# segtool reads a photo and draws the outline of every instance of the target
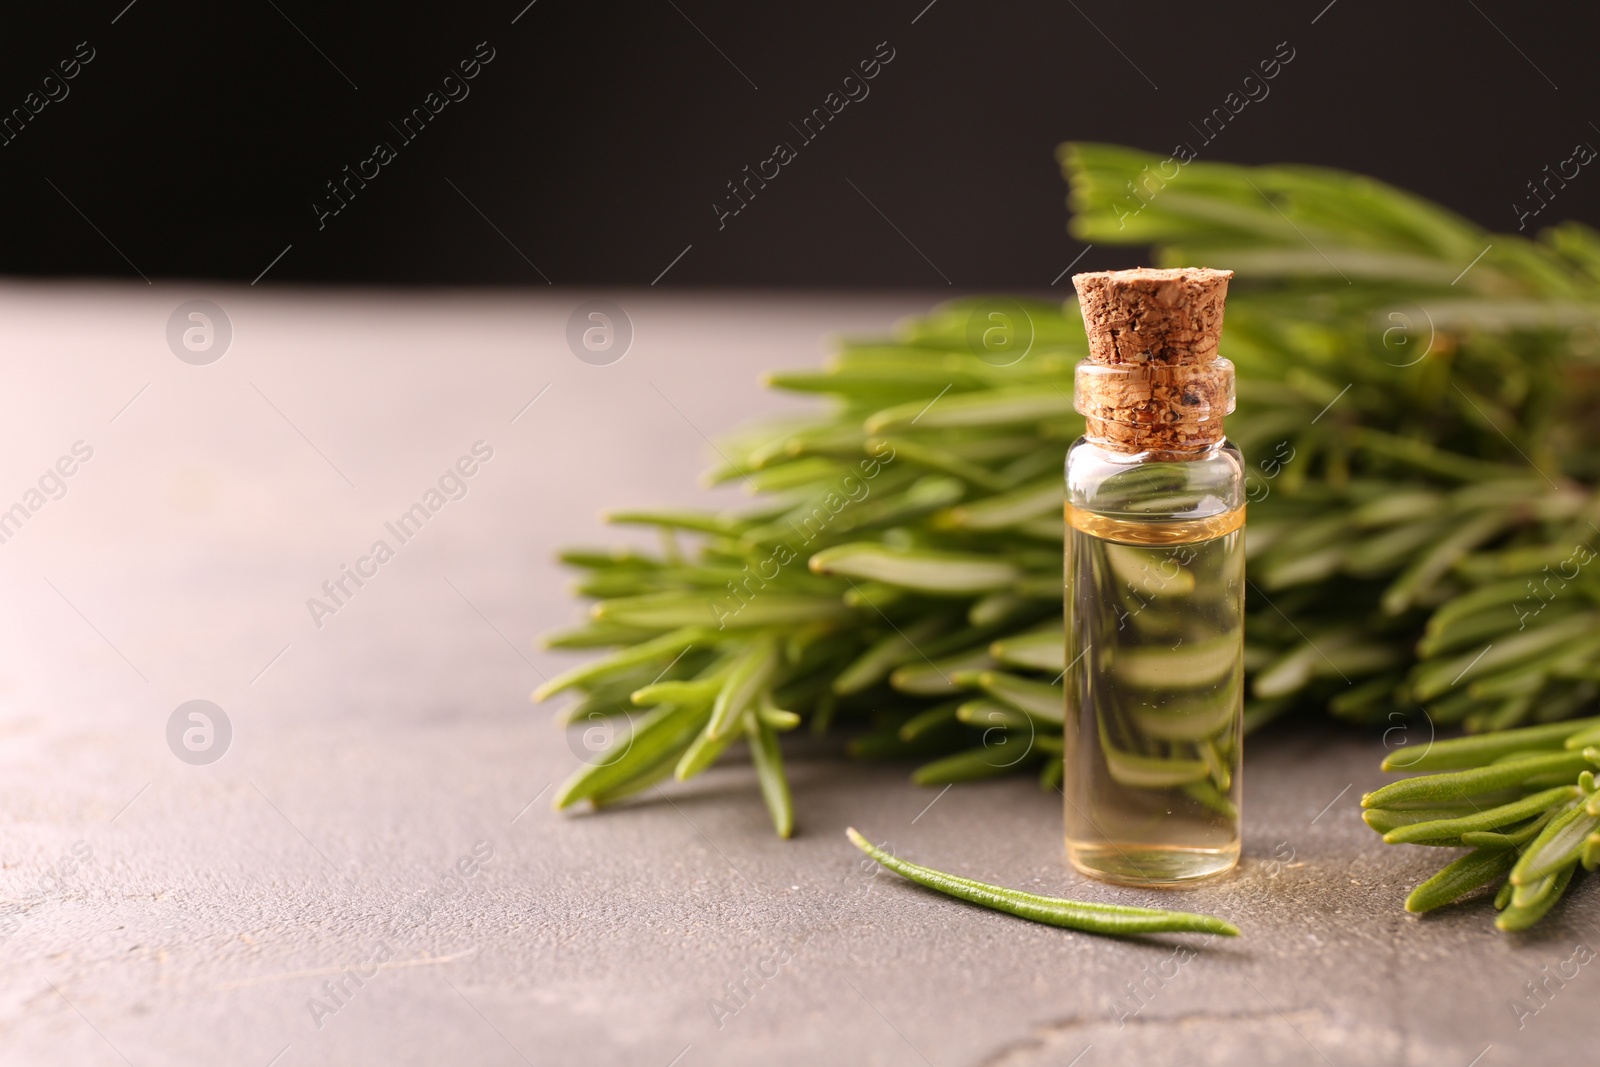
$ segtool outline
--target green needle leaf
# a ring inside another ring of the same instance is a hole
[[[1485,831],[1512,824],[1538,815],[1547,809],[1571,800],[1580,794],[1574,786],[1563,786],[1539,792],[1520,801],[1496,807],[1470,815],[1440,820],[1416,822],[1393,830],[1384,835],[1384,842],[1393,844],[1456,836],[1472,831]]]
[[[851,842],[879,864],[913,882],[955,898],[1044,924],[1095,933],[1122,936],[1171,932],[1195,932],[1238,937],[1235,925],[1207,915],[1074,901],[1033,894],[974,881],[901,860],[876,847],[852,827],[845,831]]]
[[[855,578],[868,579],[936,594],[980,593],[1006,587],[1021,578],[1021,571],[1011,564],[984,556],[896,548],[876,543],[855,543],[824,550],[810,557],[809,568],[815,574],[837,574]]]
[[[1582,805],[1553,818],[1527,848],[1511,873],[1512,884],[1519,886],[1530,885],[1577,861],[1588,835],[1600,828],[1600,816],[1590,814]]]
[[[751,757],[756,768],[762,794],[778,837],[787,839],[792,835],[794,827],[793,805],[776,734],[753,710],[744,713],[745,731],[750,741]]]
[[[1405,902],[1406,911],[1414,913],[1424,913],[1453,902],[1462,896],[1505,875],[1515,861],[1515,853],[1479,850],[1454,861],[1414,889]]]
[[[767,637],[755,642],[745,649],[733,663],[715,700],[707,730],[714,737],[721,737],[730,733],[745,709],[753,704],[761,690],[768,687],[781,663],[781,650],[777,638]]]
[[[1585,754],[1560,752],[1548,755],[1534,755],[1475,769],[1413,778],[1390,784],[1362,797],[1362,807],[1369,808],[1424,802],[1458,802],[1465,798],[1520,784],[1543,775],[1569,775],[1575,778],[1579,772],[1593,766]]]

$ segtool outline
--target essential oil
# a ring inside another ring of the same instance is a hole
[[[1078,367],[1076,406],[1086,417],[1086,434],[1067,454],[1065,570],[1066,686],[1064,784],[1067,852],[1075,867],[1095,877],[1126,884],[1168,885],[1219,874],[1235,866],[1240,849],[1241,735],[1243,698],[1244,468],[1239,451],[1222,437],[1222,418],[1233,406],[1233,368],[1216,354],[1229,271],[1143,269],[1075,276],[1090,343],[1090,358]]]

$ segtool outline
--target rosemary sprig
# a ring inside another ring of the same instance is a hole
[[[1474,890],[1500,881],[1496,926],[1505,932],[1526,929],[1544,916],[1562,896],[1579,867],[1592,872],[1600,862],[1600,796],[1594,771],[1600,764],[1600,720],[1590,719],[1437,742],[1420,754],[1391,755],[1384,769],[1449,767],[1448,771],[1405,779],[1363,796],[1363,817],[1387,842],[1474,848],[1413,890],[1406,902],[1408,912],[1428,912],[1455,901]]]

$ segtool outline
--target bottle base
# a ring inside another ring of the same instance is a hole
[[[1189,848],[1173,846],[1123,845],[1105,842],[1075,842],[1068,840],[1067,846],[1068,859],[1074,868],[1090,877],[1117,884],[1146,887],[1178,886],[1222,875],[1233,869],[1238,863],[1240,848],[1237,842],[1225,848]]]

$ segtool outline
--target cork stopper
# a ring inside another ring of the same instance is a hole
[[[1169,269],[1140,268],[1131,270],[1086,273],[1073,276],[1089,342],[1089,357],[1077,367],[1075,408],[1086,417],[1086,436],[1097,444],[1123,452],[1186,452],[1204,449],[1223,439],[1223,417],[1234,408],[1234,370],[1230,362],[1217,356],[1230,271],[1199,268]]]

